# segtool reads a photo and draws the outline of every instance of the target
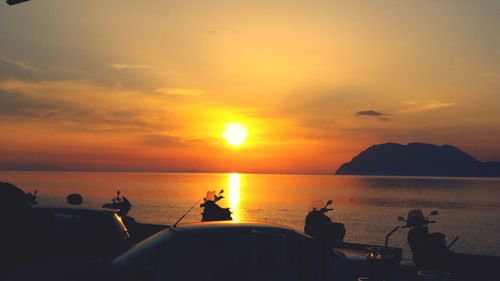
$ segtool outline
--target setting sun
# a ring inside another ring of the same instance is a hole
[[[249,134],[248,131],[244,125],[240,123],[229,123],[225,125],[225,128],[223,134],[224,139],[226,140],[229,145],[234,146],[239,146],[243,144]]]

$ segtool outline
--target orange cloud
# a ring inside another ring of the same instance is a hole
[[[436,110],[456,105],[456,103],[452,102],[446,102],[435,100],[429,100],[427,101],[406,101],[403,103],[407,106],[405,108],[398,111],[398,113],[404,114],[405,113],[414,113],[432,110]]]

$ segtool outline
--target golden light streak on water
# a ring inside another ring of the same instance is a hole
[[[232,217],[234,221],[238,221],[240,219],[239,214],[239,206],[241,195],[240,189],[241,183],[241,175],[238,173],[232,173],[228,175],[228,183],[229,191],[228,195],[229,203],[232,213]]]

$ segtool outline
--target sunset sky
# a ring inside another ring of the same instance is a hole
[[[147,1],[117,0],[95,1],[61,0],[34,0],[10,8],[3,0],[0,4],[0,169],[21,170],[199,171],[214,172],[333,173],[339,166],[372,144],[387,142],[405,143],[414,141],[455,145],[483,161],[500,160],[500,1],[398,1],[333,1],[176,1],[154,0]],[[229,146],[222,137],[226,123],[243,123],[249,132],[245,143],[237,147]]]

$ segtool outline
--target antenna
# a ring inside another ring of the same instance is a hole
[[[386,247],[388,247],[389,237],[394,233],[400,228],[400,226],[396,226],[393,230],[386,235],[384,247],[388,248]]]
[[[173,228],[175,228],[180,221],[196,206],[201,200],[200,198],[187,212],[183,215],[173,224]]]

